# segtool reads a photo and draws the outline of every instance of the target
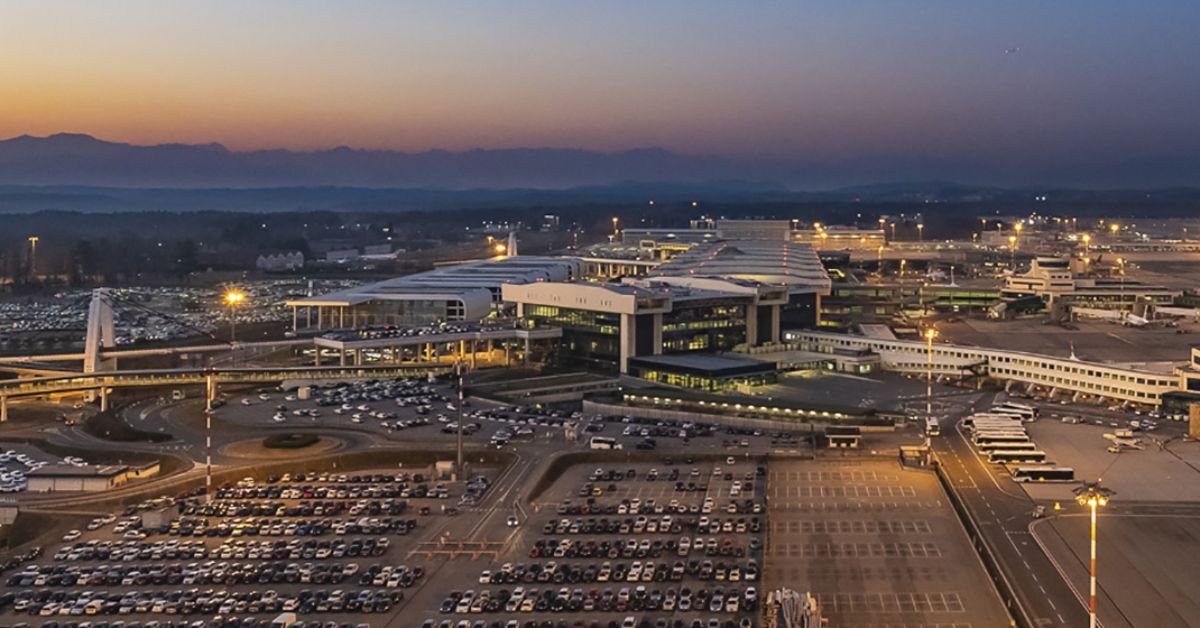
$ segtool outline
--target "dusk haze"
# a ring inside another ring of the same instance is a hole
[[[759,0],[444,0],[0,0],[0,482],[0,628],[1200,628],[1200,0]]]

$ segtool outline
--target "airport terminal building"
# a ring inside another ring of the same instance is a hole
[[[1163,395],[1181,389],[1181,375],[1177,369],[1160,369],[1101,363],[1002,349],[939,343],[932,344],[932,370],[935,376],[955,379],[988,378],[1004,382],[1006,386],[1038,387],[1050,394],[1077,398],[1084,396],[1154,406],[1161,405]],[[929,348],[925,341],[854,335],[819,331],[789,330],[783,334],[784,348],[800,352],[833,355],[851,352],[866,352],[878,355],[880,367],[887,370],[922,374],[926,372]]]

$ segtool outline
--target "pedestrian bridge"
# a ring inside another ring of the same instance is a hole
[[[39,377],[0,381],[0,421],[7,419],[7,402],[9,398],[96,391],[101,395],[103,407],[108,391],[119,388],[184,386],[208,384],[210,377],[215,384],[269,383],[290,380],[332,381],[350,379],[375,379],[421,377],[453,372],[454,364],[419,364],[371,366],[326,366],[239,368],[181,368],[177,369],[113,371],[56,377]]]

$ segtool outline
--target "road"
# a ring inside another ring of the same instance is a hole
[[[1042,550],[1029,531],[1035,503],[1005,477],[997,477],[991,466],[976,455],[961,427],[961,420],[957,420],[953,429],[932,440],[938,456],[949,479],[969,509],[994,552],[1007,578],[1013,585],[1021,605],[1039,626],[1087,626],[1088,616],[1080,599],[1068,584],[1062,572]],[[975,404],[982,409],[991,405],[992,397],[986,396]]]

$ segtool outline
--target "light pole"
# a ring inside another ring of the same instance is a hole
[[[928,427],[931,423],[932,415],[932,372],[933,362],[932,343],[938,332],[931,327],[926,329],[925,336],[927,343],[927,383],[926,406],[926,431],[927,445],[929,436]]]
[[[205,503],[211,503],[212,497],[212,466],[211,462],[212,440],[212,423],[213,403],[216,391],[215,373],[210,369],[206,374],[206,395],[205,418]]]
[[[458,401],[457,408],[457,422],[456,459],[457,465],[456,469],[459,475],[459,481],[465,481],[466,477],[464,465],[464,452],[463,448],[464,428],[463,422],[464,418],[463,406],[464,402],[464,380],[466,368],[466,364],[462,361],[460,353],[459,360],[455,366],[455,370],[457,382]]]
[[[1090,234],[1082,234],[1082,239],[1085,248],[1084,253],[1086,257],[1089,254],[1091,237]]]
[[[918,223],[917,225],[919,237],[919,241],[923,243],[923,234],[924,224],[922,223]]]
[[[36,279],[36,252],[37,244],[40,239],[39,236],[34,235],[27,238],[30,244],[30,264],[29,273],[31,279]]]
[[[231,333],[230,339],[231,345],[236,339],[236,307],[245,301],[246,295],[243,291],[236,289],[231,289],[225,293],[224,297],[225,303],[229,306],[230,312],[230,317]]]
[[[1016,244],[1017,240],[1016,236],[1009,236],[1008,239],[1010,247],[1010,268],[1015,269],[1015,256]]]
[[[1090,575],[1089,628],[1097,628],[1096,600],[1097,579],[1096,574],[1097,552],[1097,511],[1099,507],[1106,506],[1115,491],[1102,487],[1097,483],[1086,483],[1073,490],[1079,504],[1090,508]]]
[[[1125,260],[1122,258],[1118,258],[1117,261],[1120,267],[1121,285],[1121,308],[1123,309],[1125,306]]]

